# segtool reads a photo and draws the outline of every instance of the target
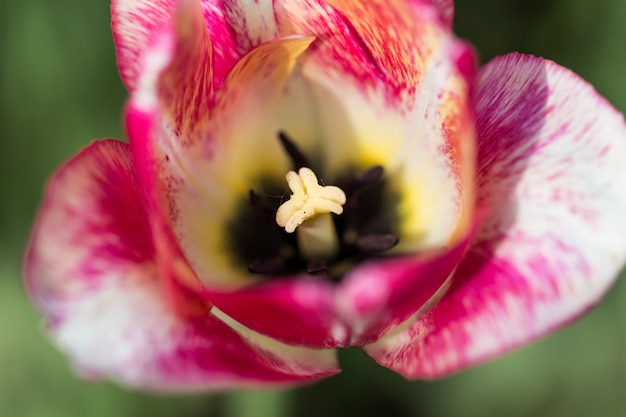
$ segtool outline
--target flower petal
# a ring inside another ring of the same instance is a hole
[[[419,8],[425,3],[434,7],[436,11],[437,11],[442,23],[448,28],[452,28],[453,21],[454,17],[454,4],[453,0],[409,0],[412,6]]]
[[[311,85],[312,95],[318,105],[319,123],[325,146],[322,160],[326,171],[332,175],[345,175],[345,167],[351,165],[363,170],[375,165],[383,165],[395,191],[400,194],[400,214],[403,218],[404,235],[396,252],[404,252],[425,248],[440,247],[447,242],[457,225],[471,223],[471,210],[459,217],[461,207],[473,208],[473,129],[466,69],[459,66],[458,57],[474,57],[469,49],[453,39],[448,29],[443,27],[433,8],[426,3],[394,2],[368,2],[366,7],[358,2],[338,0],[323,2],[311,0],[298,0],[276,4],[276,16],[281,33],[311,33],[317,37],[313,46],[301,60],[302,72]]]
[[[229,25],[232,29],[237,45],[237,50],[241,56],[261,44],[276,38],[280,36],[276,25],[274,13],[274,0],[231,0],[229,1],[217,1],[224,10],[224,15]]]
[[[86,377],[112,377],[125,385],[147,389],[175,391],[239,388],[254,386],[272,386],[310,381],[335,374],[338,370],[333,352],[291,347],[272,340],[210,314],[200,318],[182,318],[174,314],[167,304],[158,285],[130,283],[116,287],[104,285],[96,292],[73,300],[61,321],[48,329],[59,346],[71,356],[74,365]]]
[[[155,250],[151,237],[149,219],[143,207],[142,195],[136,183],[136,176],[129,156],[127,144],[111,140],[94,143],[64,165],[50,181],[27,253],[25,269],[28,287],[37,304],[55,320],[63,313],[63,301],[96,289],[98,283],[92,277],[106,274],[113,276],[141,275],[142,268],[149,272]]]
[[[126,385],[145,388],[174,390],[213,389],[251,385],[293,383],[323,377],[337,372],[336,362],[332,351],[307,350],[286,346],[244,329],[235,328],[212,314],[181,316],[169,304],[161,284],[149,222],[127,144],[110,140],[94,143],[65,165],[52,179],[26,257],[25,271],[27,286],[36,304],[47,316],[49,334],[70,357],[77,370],[87,377],[112,377]]]
[[[220,308],[226,315],[250,328],[277,339],[294,344],[322,347],[334,347],[341,344],[338,338],[347,333],[335,322],[332,307],[332,285],[328,282],[283,279],[263,285],[250,286],[256,279],[247,272],[247,265],[232,266],[234,261],[220,234],[226,233],[224,224],[233,214],[231,209],[224,208],[224,203],[233,198],[233,189],[239,188],[240,194],[247,196],[246,169],[257,164],[272,164],[267,169],[279,168],[281,178],[290,167],[275,137],[283,119],[298,122],[305,128],[310,122],[291,117],[300,114],[293,105],[301,95],[298,75],[289,81],[287,93],[280,87],[287,82],[293,62],[286,58],[310,44],[311,39],[294,37],[266,44],[254,50],[238,64],[226,83],[214,110],[215,123],[210,125],[213,130],[205,137],[206,141],[186,142],[185,146],[176,146],[182,143],[161,128],[158,100],[153,98],[151,108],[144,108],[142,96],[146,94],[156,96],[156,92],[139,91],[132,97],[127,112],[127,124],[144,182],[149,189],[159,188],[154,201],[159,201],[159,191],[172,203],[156,204],[154,217],[162,218],[156,226],[161,257],[172,257],[165,267],[174,267],[175,279],[193,291],[202,291],[206,299]],[[190,248],[186,254],[192,261],[193,271],[188,265],[172,232],[170,218],[183,244]],[[247,123],[241,123],[236,115],[247,114]],[[199,286],[193,269],[197,272],[206,288]],[[271,155],[257,162],[256,156]],[[157,47],[152,51],[157,57],[161,50]],[[154,78],[148,71],[143,74],[149,79]],[[213,145],[216,151],[205,152]],[[162,171],[155,177],[154,169]],[[243,285],[247,288],[232,292]],[[184,168],[178,161],[185,161]]]
[[[165,217],[173,224],[176,237],[200,278],[208,283],[232,287],[241,285],[232,273],[249,280],[246,264],[236,272],[222,236],[227,231],[224,223],[236,216],[236,205],[246,199],[249,191],[259,180],[259,176],[273,173],[280,179],[288,169],[288,160],[281,150],[277,136],[278,132],[297,123],[303,130],[313,122],[302,123],[303,117],[292,117],[305,112],[296,110],[303,103],[297,81],[288,92],[284,89],[291,75],[297,58],[313,39],[300,36],[276,40],[257,47],[241,59],[213,97],[206,98],[211,86],[204,76],[210,68],[201,39],[207,40],[206,32],[198,22],[197,3],[182,1],[176,16],[176,29],[163,28],[146,51],[138,87],[131,97],[128,112],[146,113],[158,126],[148,134],[136,138],[131,134],[131,141],[136,144],[149,141],[137,155],[139,163],[156,166],[147,175],[157,175],[160,191],[165,194]],[[285,97],[291,97],[298,104],[282,102]],[[239,119],[246,114],[245,124]],[[190,60],[196,65],[187,65]]]
[[[296,0],[275,3],[275,12],[279,30],[284,35],[300,33],[316,35],[319,39],[316,51],[311,58],[328,76],[349,76],[367,86],[382,81],[390,94],[397,94],[412,90],[419,83],[421,71],[432,54],[438,50],[446,30],[442,30],[438,21],[431,18],[433,13],[429,13],[430,6],[425,3],[412,7],[404,0],[383,1],[379,0],[370,1],[366,4],[345,0]]]
[[[311,38],[293,37],[263,44],[246,55],[236,66],[219,92],[205,131],[182,144],[167,131],[161,135],[162,140],[157,143],[159,158],[163,161],[161,181],[167,189],[170,208],[170,219],[183,250],[198,275],[209,288],[234,288],[251,282],[246,264],[233,265],[234,259],[228,244],[231,222],[237,221],[239,205],[248,203],[249,190],[261,186],[260,181],[264,178],[282,179],[289,168],[289,160],[280,147],[276,134],[294,121],[283,123],[286,115],[294,114],[292,108],[289,113],[283,110],[294,102],[285,102],[285,90],[297,57],[309,46]]]
[[[164,113],[164,123],[171,123],[171,128],[180,136],[188,137],[201,125],[205,122],[210,109],[210,104],[213,97],[213,72],[214,66],[212,44],[202,13],[199,2],[195,0],[184,0],[179,2],[178,8],[174,21],[175,38],[172,58],[167,67],[160,75],[158,81],[158,89],[160,102]]]
[[[372,340],[421,307],[437,290],[432,282],[444,283],[450,271],[433,276],[427,289],[416,294],[414,303],[383,303],[367,311],[373,316],[376,311],[385,311],[384,320],[370,319],[366,328],[350,318],[347,324],[338,319],[332,290],[325,284],[285,280],[272,284],[240,289],[254,283],[256,278],[248,273],[246,264],[237,261],[228,251],[225,223],[233,220],[237,209],[261,174],[282,178],[290,166],[275,137],[278,131],[296,132],[297,144],[308,153],[315,153],[314,142],[323,136],[330,146],[322,163],[344,167],[351,163],[384,163],[399,182],[406,195],[414,195],[416,178],[433,180],[435,193],[421,193],[424,198],[405,202],[403,210],[415,219],[409,231],[404,231],[404,251],[452,247],[465,238],[473,205],[471,189],[472,154],[465,149],[472,144],[473,126],[468,122],[466,74],[458,69],[457,47],[447,31],[436,29],[440,23],[429,22],[441,48],[432,52],[419,82],[424,91],[436,91],[441,101],[424,100],[427,95],[407,91],[389,106],[388,85],[379,80],[362,92],[359,80],[332,75],[320,66],[310,65],[310,54],[318,53],[324,42],[313,51],[307,48],[312,39],[296,35],[266,43],[252,50],[238,63],[216,95],[210,116],[198,131],[173,131],[166,129],[151,137],[141,138],[130,135],[134,144],[149,140],[148,152],[137,158],[157,167],[159,180],[166,195],[166,222],[171,221],[176,237],[162,239],[170,242],[168,252],[176,252],[180,241],[183,251],[176,263],[186,265],[186,257],[193,268],[178,275],[187,287],[198,291],[193,269],[205,287],[206,298],[235,320],[261,333],[292,344],[322,347],[333,347]],[[282,20],[301,17],[296,6],[319,13],[320,28],[329,27],[334,36],[355,48],[355,52],[371,67],[371,60],[341,15],[328,6],[306,3],[279,5],[296,9],[277,11]],[[324,133],[317,132],[311,104],[326,87],[318,84],[330,74],[334,88],[330,102],[316,101],[322,112],[330,111]],[[163,72],[156,71],[154,65],[145,67],[146,91],[159,103],[158,81],[173,67],[163,63]],[[333,148],[363,137],[374,144],[347,157]],[[157,56],[164,50],[164,62],[175,59],[179,47],[167,47],[169,34],[164,33],[165,47],[155,46],[147,56]],[[419,260],[407,262],[414,272],[446,267],[426,267]],[[357,298],[341,301],[343,316],[360,307],[347,305]],[[412,288],[410,282],[422,282],[421,277],[405,275],[401,281]],[[369,114],[367,123],[376,120],[369,132],[358,123]],[[353,112],[346,123],[335,115],[331,107],[339,113]],[[130,100],[137,105],[145,91],[142,87]],[[340,57],[337,40],[331,37],[328,48],[335,48],[335,55]],[[441,225],[436,227],[434,217],[425,215],[425,208],[438,215]],[[411,151],[423,147],[430,143],[429,154]],[[282,319],[293,323],[282,327],[275,326]],[[416,171],[414,158],[425,163]],[[425,230],[436,230],[434,234],[421,238]],[[425,110],[432,118],[421,124]],[[312,296],[302,298],[304,287]],[[389,57],[382,57],[381,62],[390,65]],[[302,63],[302,72],[295,65],[297,60]],[[321,314],[320,305],[330,306]],[[407,158],[404,146],[411,150]],[[407,73],[416,70],[409,65]],[[311,78],[312,72],[322,78]],[[351,130],[359,128],[357,136]]]
[[[203,32],[210,31],[210,48],[206,52],[215,63],[213,70],[213,84],[219,84],[240,56],[237,43],[233,36],[231,27],[226,18],[221,1],[215,0],[112,0],[111,4],[112,20],[112,26],[116,47],[118,64],[122,78],[129,90],[134,92],[143,65],[144,53],[155,40],[158,33],[171,24],[178,8],[184,8],[199,11],[198,16],[205,22]],[[205,42],[204,34],[196,41],[200,43]],[[199,33],[197,27],[190,25],[194,33]],[[186,27],[183,23],[179,21],[179,27]]]
[[[424,69],[417,96],[410,111],[405,117],[409,123],[406,134],[399,146],[398,151],[388,164],[397,170],[397,182],[402,196],[398,209],[402,222],[400,231],[401,241],[394,250],[398,253],[444,247],[451,248],[466,238],[475,221],[475,134],[469,86],[472,80],[473,51],[464,43],[451,39],[448,44],[432,58]]]
[[[598,301],[615,279],[626,260],[626,187],[626,172],[623,161],[626,157],[626,127],[623,117],[580,78],[554,63],[530,56],[511,54],[494,60],[480,71],[476,88],[476,105],[478,137],[478,200],[493,210],[454,278],[450,290],[430,312],[415,317],[366,349],[378,362],[410,377],[437,377],[487,359],[533,340],[580,315]]]
[[[402,261],[383,262],[360,268],[348,277],[346,283],[332,299],[323,286],[286,281],[240,291],[237,295],[209,295],[209,299],[244,324],[260,332],[287,342],[312,346],[339,346],[360,345],[373,341],[418,310],[434,296],[447,279],[463,253],[473,216],[473,126],[468,102],[467,71],[460,71],[457,59],[468,52],[465,46],[450,40],[450,44],[433,53],[420,81],[420,87],[429,92],[436,91],[441,101],[426,100],[426,94],[417,94],[410,102],[405,96],[388,111],[384,85],[367,90],[367,94],[349,89],[350,77],[342,80],[341,88],[332,90],[331,100],[318,100],[320,110],[332,115],[325,134],[330,134],[328,156],[322,162],[331,166],[334,160],[343,165],[348,161],[363,158],[339,154],[344,160],[337,160],[334,149],[346,143],[351,144],[352,129],[364,129],[359,134],[368,138],[379,128],[386,139],[396,135],[399,144],[396,157],[380,157],[387,151],[389,143],[385,141],[385,149],[369,149],[369,163],[382,163],[404,173],[402,180],[408,195],[415,195],[416,177],[431,185],[431,193],[422,192],[422,200],[406,202],[403,209],[414,217],[428,209],[432,215],[423,214],[404,235],[422,235],[421,247],[437,247],[440,253],[434,259],[405,257]],[[313,33],[318,36],[329,31],[333,34],[328,41],[336,56],[342,56],[347,45],[354,45],[356,55],[368,59],[361,46],[352,38],[341,35],[350,32],[338,13],[314,2],[291,2],[278,5],[279,22],[294,21],[304,9],[311,19],[302,23],[311,25],[317,15],[319,25],[292,30]],[[311,79],[309,69],[312,54],[317,54],[324,45],[316,42],[302,59],[302,71],[315,95],[320,93],[318,79]],[[363,304],[362,290],[373,283],[388,290],[367,305]],[[336,114],[343,115],[355,107],[361,110],[356,119],[348,118],[345,131],[337,127]],[[317,295],[302,299],[300,286],[314,288],[308,292]],[[424,230],[436,230],[437,234],[423,239]],[[323,79],[329,74],[320,66],[315,69]],[[276,327],[281,319],[293,324]],[[429,114],[431,118],[425,124],[423,114]],[[409,250],[414,243],[404,245],[404,250]],[[440,247],[455,247],[450,252]],[[329,309],[325,314],[320,314],[320,309]],[[403,114],[398,107],[406,106]],[[375,115],[363,117],[373,111]],[[388,273],[389,268],[398,274]],[[433,161],[442,161],[437,166]],[[362,120],[367,126],[359,125]]]
[[[130,91],[134,90],[138,75],[143,52],[152,41],[155,32],[168,22],[173,16],[176,6],[177,0],[147,0],[141,1],[119,0],[111,0],[112,27],[116,48],[118,64],[121,76],[127,87]]]
[[[373,261],[355,269],[343,281],[337,293],[335,307],[341,320],[349,330],[347,346],[362,346],[375,341],[418,311],[422,311],[435,303],[446,290],[451,276],[466,250],[470,238],[466,239],[450,250],[441,250],[435,253],[427,253],[420,256],[404,256],[381,261]]]
[[[386,84],[395,88],[397,93],[413,90],[419,83],[421,74],[431,54],[436,53],[441,42],[444,38],[438,24],[427,15],[431,10],[427,1],[420,6],[414,5],[414,11],[406,0],[371,0],[366,3],[347,0],[325,0],[325,3],[333,7],[349,30],[354,40],[370,62],[378,77],[384,79]]]
[[[298,277],[293,279],[283,278],[242,289],[233,293],[208,291],[206,297],[218,307],[226,312],[239,322],[258,332],[285,343],[322,348],[333,348],[348,345],[348,332],[344,324],[338,320],[335,313],[334,298],[335,289],[332,283],[309,277]]]

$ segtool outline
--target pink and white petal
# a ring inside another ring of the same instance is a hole
[[[122,79],[130,92],[134,90],[140,71],[143,53],[152,42],[155,34],[159,30],[171,20],[175,12],[177,0],[111,0],[111,7],[112,20],[111,24],[116,47],[118,66]]]
[[[263,43],[267,42],[280,36],[276,24],[274,13],[274,0],[236,0],[234,1],[220,2],[223,9],[226,20],[231,28],[235,38],[239,54],[243,55]]]
[[[434,11],[430,2],[412,6],[405,0],[371,0],[366,3],[347,0],[323,0],[337,12],[349,30],[348,32],[369,60],[375,73],[372,77],[382,79],[392,96],[407,91],[413,93],[416,87],[420,84],[422,73],[432,55],[437,53],[441,46],[441,42],[447,40],[445,35],[450,35],[448,28],[441,27],[440,22],[431,15]],[[340,45],[332,45],[336,48]]]
[[[103,285],[97,290],[67,301],[63,317],[49,327],[50,334],[68,355],[79,372],[87,378],[111,377],[124,385],[145,389],[171,391],[190,391],[269,386],[309,382],[339,372],[333,351],[298,348],[285,345],[257,334],[234,323],[228,323],[212,314],[202,317],[186,318],[176,315],[168,306],[157,283],[153,281],[145,282],[131,280],[124,285]]]
[[[123,81],[131,93],[135,90],[143,65],[144,55],[159,33],[165,28],[172,25],[178,8],[188,8],[197,9],[204,18],[205,29],[210,34],[212,50],[208,51],[215,63],[212,71],[214,84],[219,85],[229,71],[240,56],[237,43],[232,34],[232,29],[227,21],[220,1],[214,0],[112,0],[111,4],[112,20],[112,27],[117,53],[118,65]]]
[[[210,113],[210,107],[213,100],[213,54],[211,40],[203,17],[200,3],[196,0],[182,0],[178,4],[171,26],[166,26],[157,36],[151,48],[159,50],[163,60],[152,68],[147,67],[153,63],[149,61],[144,63],[145,72],[159,71],[156,77],[156,92],[162,111],[162,124],[166,126],[182,141],[188,140],[206,123]],[[142,73],[142,81],[147,79],[151,82],[147,85],[140,86],[140,90],[153,88],[153,78]],[[149,51],[143,55],[147,61],[155,52]]]
[[[424,4],[431,6],[433,6],[442,22],[447,28],[451,29],[453,24],[454,16],[454,0],[408,0],[411,4],[411,6],[416,8],[418,13],[422,13],[426,10],[423,9]]]
[[[470,239],[466,236],[462,242],[449,250],[441,250],[435,253],[428,253],[417,256],[402,256],[384,260],[368,262],[348,274],[338,289],[335,300],[335,307],[338,316],[349,330],[347,346],[363,346],[374,342],[417,312],[423,310],[437,301],[449,285],[451,277],[466,249]]]
[[[69,357],[77,370],[87,377],[111,377],[126,385],[144,388],[170,390],[218,389],[251,385],[281,384],[302,382],[337,373],[336,361],[331,351],[299,349],[283,345],[244,329],[235,329],[211,314],[192,317],[178,315],[165,297],[156,262],[147,215],[127,144],[110,140],[94,143],[71,160],[52,178],[26,257],[25,271],[27,286],[34,301],[46,316],[50,336]]]
[[[342,15],[328,4],[315,0],[298,0],[287,2],[279,2],[275,5],[278,27],[282,34],[304,33],[314,35],[316,39],[312,47],[300,61],[301,70],[317,109],[321,155],[321,175],[332,178],[347,175],[345,166],[354,166],[364,170],[373,165],[384,165],[404,133],[406,124],[397,109],[402,103],[397,103],[392,109],[388,104],[386,85],[376,64],[360,43],[351,26]],[[388,141],[384,145],[383,138]]]
[[[451,248],[466,238],[475,221],[475,131],[469,85],[472,77],[472,68],[467,62],[473,60],[473,51],[464,43],[450,39],[449,43],[432,58],[424,69],[419,90],[426,93],[417,95],[410,113],[406,116],[409,126],[397,152],[389,164],[397,170],[397,184],[402,196],[398,208],[402,221],[400,233],[401,239],[399,244],[394,250],[399,253],[428,249]]]
[[[236,212],[227,206],[231,200],[233,205],[247,197],[255,172],[246,171],[257,164],[281,177],[291,167],[275,136],[282,127],[304,128],[290,125],[294,121],[315,127],[311,120],[299,116],[307,111],[298,111],[305,86],[297,73],[290,73],[298,53],[307,47],[312,40],[298,36],[263,45],[246,56],[233,71],[223,90],[214,110],[215,119],[204,143],[200,141],[177,147],[180,141],[171,141],[158,122],[160,115],[156,99],[144,100],[146,96],[157,96],[154,92],[139,91],[131,99],[127,113],[127,127],[135,149],[137,163],[149,189],[162,186],[167,202],[154,208],[157,213],[162,212],[157,243],[164,248],[162,257],[173,256],[167,264],[176,265],[173,275],[188,288],[199,291],[196,272],[205,287],[205,297],[235,320],[266,335],[295,344],[322,347],[339,346],[343,341],[337,337],[346,333],[333,318],[331,309],[324,309],[323,305],[332,305],[332,289],[330,283],[305,280],[283,280],[250,287],[256,277],[249,274],[245,263],[238,267],[223,234],[228,232],[226,224]],[[247,114],[246,122],[239,121],[237,115]],[[185,254],[180,253],[177,241],[182,242]],[[186,257],[192,262],[193,270],[187,265]],[[170,218],[176,234],[171,233]],[[154,169],[161,170],[155,178]]]
[[[286,2],[278,2],[274,5],[279,31],[284,35],[295,34],[310,34],[318,38],[315,50],[310,59],[318,64],[318,71],[324,70],[327,76],[350,77],[362,87],[383,87],[390,96],[391,105],[397,99],[397,95],[407,91],[415,93],[414,89],[419,84],[421,72],[432,54],[436,53],[449,31],[442,28],[440,22],[432,17],[432,13],[418,12],[404,0],[394,0],[390,2],[375,0],[366,4],[345,0],[298,0]],[[424,3],[423,10],[431,7]]]
[[[93,143],[65,164],[51,179],[26,253],[25,264],[26,284],[34,301],[53,321],[63,315],[64,301],[86,292],[97,290],[101,282],[96,277],[106,273],[124,278],[131,274],[140,275],[143,270],[150,271],[150,263],[154,256],[155,249],[151,238],[149,218],[144,206],[142,191],[138,184],[127,144],[112,139]]]
[[[294,121],[285,122],[285,116],[293,117],[301,98],[285,91],[297,58],[308,46],[313,39],[301,37],[292,37],[263,44],[246,55],[232,71],[223,87],[218,93],[206,128],[189,140],[180,140],[172,131],[164,130],[155,134],[155,143],[151,150],[160,170],[159,177],[168,202],[168,216],[185,255],[202,281],[210,288],[232,289],[251,283],[246,264],[236,265],[228,243],[228,222],[236,220],[238,205],[247,201],[249,190],[258,187],[261,176],[281,179],[290,168],[288,157],[281,148],[276,134]],[[314,124],[306,117],[294,120],[310,122],[314,132]],[[286,97],[295,97],[294,102],[285,102]],[[289,113],[284,110],[289,105],[293,106]],[[155,121],[161,117],[157,113]]]
[[[132,138],[131,147],[138,178],[146,196],[146,209],[150,214],[150,225],[157,254],[156,259],[161,275],[161,279],[164,290],[173,308],[185,315],[205,314],[211,305],[205,301],[199,301],[197,294],[203,288],[196,275],[188,264],[173,233],[166,211],[168,204],[160,183],[157,172],[161,162],[153,158],[157,153],[153,149],[156,145],[152,138],[160,133],[160,126],[157,121],[160,114],[156,100],[147,100],[133,96],[126,109],[125,121],[128,137]]]
[[[419,10],[431,8],[431,13],[420,13],[407,2],[369,2],[366,8],[358,2],[298,0],[276,4],[277,23],[282,33],[312,33],[317,39],[300,61],[303,75],[308,80],[313,98],[317,104],[324,152],[322,160],[324,170],[330,177],[345,175],[345,166],[355,166],[362,170],[378,164],[384,167],[391,187],[400,197],[400,215],[404,217],[401,242],[396,253],[443,247],[458,228],[461,239],[472,217],[471,209],[473,205],[473,129],[466,69],[459,69],[459,57],[474,56],[468,49],[453,39],[448,29],[443,26],[431,6],[422,3]]]
[[[407,256],[384,261],[369,262],[350,273],[337,289],[334,284],[309,277],[295,277],[266,282],[231,292],[205,291],[205,298],[248,328],[288,344],[325,348],[360,346],[373,342],[416,312],[437,300],[449,282],[449,278],[465,252],[470,238],[466,235],[466,239],[450,250],[441,251],[417,257]]]
[[[331,282],[304,276],[291,278],[281,278],[245,288],[233,293],[207,292],[206,298],[219,308],[247,327],[272,338],[288,344],[321,348],[333,348],[348,345],[348,329],[337,317],[334,304],[335,288]]]
[[[336,175],[346,164],[367,165],[381,164],[387,167],[394,158],[406,155],[404,140],[414,140],[416,125],[422,118],[427,96],[444,97],[437,104],[443,108],[431,111],[441,120],[433,120],[433,130],[441,127],[450,111],[444,107],[448,102],[461,101],[459,107],[467,107],[462,95],[467,95],[466,76],[467,69],[459,70],[459,51],[463,50],[465,57],[474,55],[467,48],[454,40],[448,28],[441,25],[433,4],[426,2],[416,4],[399,0],[391,3],[380,1],[368,2],[366,7],[358,2],[339,0],[324,1],[310,0],[297,0],[275,4],[278,26],[282,34],[305,33],[317,36],[314,45],[300,61],[303,74],[310,82],[313,96],[318,104],[326,153],[323,159],[328,171]],[[449,97],[455,91],[459,97]],[[455,147],[448,145],[442,147],[450,149]]]
[[[376,361],[409,377],[438,377],[488,359],[531,341],[572,320],[594,305],[613,283],[626,260],[626,216],[626,171],[623,162],[626,157],[626,125],[623,117],[579,77],[552,62],[519,54],[511,54],[491,61],[479,73],[476,89],[476,104],[478,143],[478,198],[493,210],[453,280],[450,290],[430,312],[415,317],[365,349]]]
[[[394,94],[395,87],[388,77],[379,67],[381,59],[365,48],[359,35],[346,17],[326,2],[315,0],[297,0],[288,2],[278,2],[274,5],[279,31],[284,35],[303,33],[315,36],[316,40],[312,47],[300,61],[303,76],[309,84],[312,97],[318,110],[321,138],[323,171],[332,176],[346,175],[342,170],[348,165],[378,164],[394,150],[394,139],[402,135],[406,124],[399,112],[405,103],[402,98]],[[380,144],[386,138],[386,146]]]
[[[333,304],[334,289],[331,283],[302,277],[290,280],[284,278],[246,287],[235,291],[217,291],[210,286],[209,289],[204,288],[181,251],[163,210],[164,205],[154,204],[152,217],[157,249],[166,287],[166,293],[175,309],[193,317],[203,314],[203,305],[198,305],[197,296],[189,297],[188,293],[201,293],[206,305],[214,305],[224,311],[223,315],[251,329],[288,344],[310,346],[321,348],[330,348],[346,345],[345,336],[347,332],[342,324],[337,321],[334,315]],[[127,111],[127,125],[130,136],[134,139],[133,143],[141,176],[145,178],[145,184],[156,196],[152,202],[157,202],[160,196],[152,169],[151,153],[147,146],[154,145],[146,139],[155,125],[153,121],[154,115],[144,113],[131,105]]]

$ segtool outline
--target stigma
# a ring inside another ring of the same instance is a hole
[[[276,215],[276,221],[279,226],[284,227],[287,233],[292,233],[301,225],[306,221],[323,214],[333,213],[338,215],[343,213],[343,206],[346,202],[346,195],[339,187],[333,186],[324,186],[320,185],[317,177],[313,171],[306,167],[301,167],[298,172],[290,171],[286,174],[286,180],[293,194],[288,201],[282,204],[278,209]]]
[[[276,212],[276,221],[279,226],[284,228],[287,233],[292,233],[296,231],[299,251],[302,258],[309,260],[319,260],[330,259],[336,256],[340,248],[334,223],[331,217],[331,213],[338,215],[343,214],[343,206],[346,202],[346,195],[339,187],[320,185],[317,177],[313,171],[306,167],[301,167],[298,172],[290,171],[286,174],[286,180],[292,192],[290,199],[281,205]]]

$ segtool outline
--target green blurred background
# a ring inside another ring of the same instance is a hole
[[[344,374],[312,386],[293,390],[168,397],[126,391],[109,382],[85,383],[74,378],[64,359],[42,336],[39,317],[25,299],[19,277],[21,255],[46,177],[70,155],[95,138],[112,137],[123,138],[119,117],[126,95],[117,74],[109,22],[109,7],[106,0],[0,0],[0,261],[0,416],[48,417],[135,416],[217,417],[348,416],[550,416],[626,417],[626,283],[620,281],[600,306],[575,324],[535,344],[486,365],[434,382],[409,382],[376,365],[357,350],[340,351]],[[623,112],[626,108],[626,0],[464,0],[458,2],[455,25],[458,34],[476,44],[483,61],[514,49],[550,58],[582,75]]]

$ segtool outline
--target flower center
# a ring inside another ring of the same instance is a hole
[[[259,178],[233,219],[226,224],[230,249],[235,255],[234,262],[236,266],[244,262],[250,273],[277,276],[304,273],[327,276],[333,279],[338,279],[355,264],[369,258],[383,256],[400,241],[396,234],[399,220],[396,210],[400,197],[392,191],[382,166],[375,166],[360,171],[355,167],[346,167],[346,171],[334,179],[337,186],[325,186],[311,167],[315,166],[282,131],[278,136],[283,148],[291,159],[294,169],[285,176],[291,195],[287,202],[276,191],[284,188],[284,182],[269,178]]]

